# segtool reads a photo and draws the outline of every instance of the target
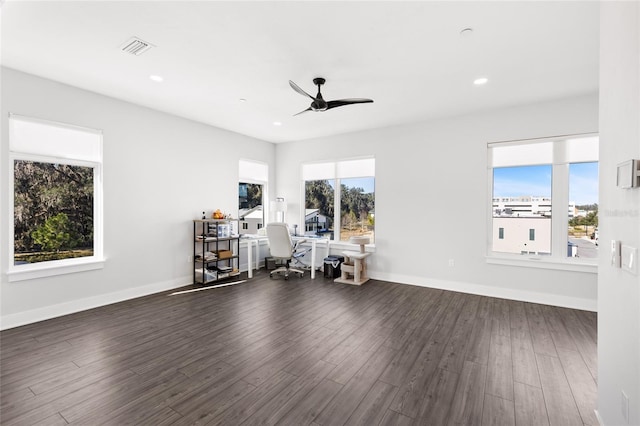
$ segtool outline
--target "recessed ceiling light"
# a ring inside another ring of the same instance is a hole
[[[473,33],[473,29],[471,28],[465,28],[460,31],[460,35],[464,37],[470,37]]]
[[[282,122],[277,121],[273,122],[273,125],[276,126],[280,126],[283,124],[281,123]]]
[[[478,78],[472,83],[475,85],[483,85],[487,83],[488,81],[488,79],[483,77],[482,78]]]
[[[245,98],[241,98],[240,97],[239,102],[243,103],[247,101]]]
[[[152,81],[157,82],[163,82],[163,77],[158,75],[150,75],[149,77]]]

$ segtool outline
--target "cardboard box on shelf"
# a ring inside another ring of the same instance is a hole
[[[217,253],[218,259],[227,259],[232,257],[233,255],[232,251],[230,250],[218,250]]]

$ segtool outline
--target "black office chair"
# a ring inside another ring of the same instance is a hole
[[[304,271],[290,266],[291,261],[299,258],[305,255],[306,250],[299,250],[298,245],[306,240],[297,241],[294,245],[292,241],[287,224],[275,222],[267,224],[266,229],[271,257],[277,260],[286,262],[284,265],[270,272],[270,278],[277,274],[283,274],[285,279],[288,280],[290,273],[298,274],[300,278],[304,275]]]

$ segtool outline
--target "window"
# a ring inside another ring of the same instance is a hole
[[[573,257],[578,256],[584,258],[598,258],[598,162],[569,163],[569,206],[568,237],[569,241],[577,250],[568,251],[568,256]]]
[[[367,159],[345,160],[337,162],[307,164],[303,165],[303,173],[305,196],[305,234],[310,235],[327,235],[332,239],[338,241],[348,241],[351,236],[368,236],[373,244],[375,237],[375,161],[372,157]]]
[[[599,138],[593,135],[581,135],[558,138],[494,143],[488,145],[490,186],[492,195],[490,228],[492,237],[488,252],[540,256],[558,260],[567,257],[577,257],[594,260],[597,255],[598,153]]]
[[[238,215],[241,225],[240,234],[255,234],[258,230],[262,228],[264,221],[264,208],[265,190],[268,177],[268,169],[266,164],[248,160],[239,160],[239,210]]]
[[[102,159],[102,134],[98,131],[19,116],[11,114],[9,119],[10,133],[10,159],[12,163],[12,192],[13,226],[11,230],[11,237],[9,279],[13,281],[102,267],[101,177]]]
[[[336,186],[335,179],[327,179],[325,180],[309,180],[305,181],[305,227],[307,235],[328,235],[333,240],[335,201],[335,190]]]
[[[505,253],[531,254],[549,255],[551,251],[551,177],[552,169],[550,165],[499,167],[493,169],[493,226],[503,229],[503,237],[493,243],[493,251]],[[535,244],[531,244],[531,229],[538,229],[542,239]],[[504,238],[504,228],[509,230],[509,238]]]

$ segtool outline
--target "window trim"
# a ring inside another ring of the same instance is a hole
[[[105,260],[103,250],[103,162],[60,157],[49,155],[42,155],[10,150],[8,157],[7,178],[9,193],[9,202],[7,250],[8,264],[6,274],[9,282],[20,281],[92,270],[100,269],[104,267]],[[58,164],[62,164],[93,168],[93,185],[94,189],[93,202],[94,250],[93,255],[77,258],[46,261],[31,264],[15,265],[15,233],[14,228],[15,206],[15,161],[27,161]],[[103,144],[101,131],[68,124],[9,114],[13,117],[22,120],[27,120],[52,126],[84,131],[99,135],[99,152],[102,159],[102,148]]]
[[[269,164],[265,162],[261,161],[244,158],[240,158],[238,161],[238,185],[241,183],[245,183],[258,185],[262,185],[262,226],[258,227],[259,229],[269,221],[269,213],[266,205],[269,195],[269,185],[268,181],[269,173]],[[258,168],[263,169],[265,180],[260,179],[260,176],[243,173],[243,163],[245,167],[249,165],[258,166]],[[239,216],[239,206],[238,208],[238,218]]]
[[[599,159],[589,161],[585,160],[571,162],[567,155],[567,145],[569,140],[580,138],[600,137],[598,132],[590,133],[571,134],[548,137],[516,140],[491,142],[487,143],[487,183],[488,193],[486,210],[487,214],[486,219],[486,263],[502,265],[539,268],[593,273],[597,273],[598,263],[598,258],[587,261],[582,258],[563,256],[567,252],[568,231],[568,214],[566,206],[569,202],[569,165],[574,163],[595,162],[599,163]],[[492,250],[493,242],[493,164],[491,147],[542,143],[553,142],[553,158],[550,164],[552,169],[552,189],[551,257],[540,255],[496,252]],[[554,235],[563,235],[565,238],[554,238]],[[566,218],[567,220],[553,220],[560,217]]]
[[[575,258],[568,258],[564,260],[557,258],[546,257],[531,255],[526,255],[503,253],[498,254],[490,254],[484,257],[487,264],[545,269],[571,271],[597,274],[598,270],[598,263],[580,261]]]

